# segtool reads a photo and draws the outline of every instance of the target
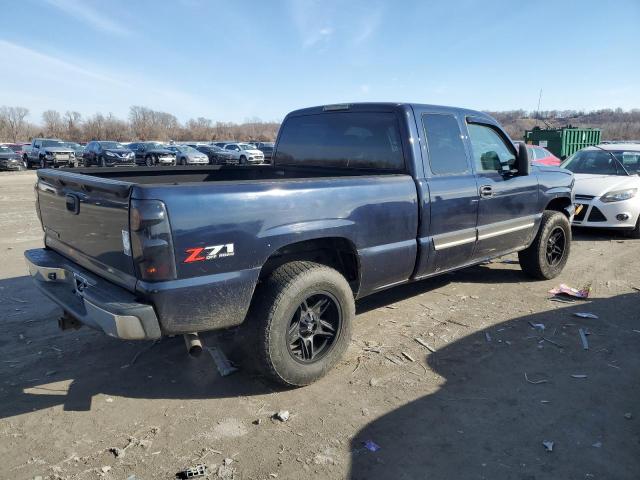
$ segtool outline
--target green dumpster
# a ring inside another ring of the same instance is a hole
[[[569,126],[557,129],[542,129],[538,127],[526,131],[524,137],[525,143],[542,146],[558,157],[563,160],[577,151],[588,146],[600,144],[601,130],[596,128],[576,128]]]

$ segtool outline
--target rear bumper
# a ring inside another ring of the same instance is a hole
[[[161,335],[160,325],[154,309],[151,305],[138,302],[133,294],[93,274],[51,250],[45,249],[33,249],[25,252],[25,259],[30,273],[38,289],[69,314],[85,325],[101,331],[110,336],[122,339],[131,340],[158,339]]]

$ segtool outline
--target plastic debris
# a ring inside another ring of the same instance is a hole
[[[110,471],[112,467],[110,466],[104,466],[100,468],[103,473],[106,473]]]
[[[206,347],[211,356],[212,357],[221,376],[227,376],[239,370],[235,367],[234,367],[225,355],[221,350],[215,347]]]
[[[281,410],[274,414],[273,418],[278,420],[284,422],[288,421],[290,417],[290,412],[287,410]]]
[[[582,318],[596,319],[600,318],[598,316],[592,313],[588,312],[577,312],[573,315]]]
[[[587,375],[585,374],[572,374],[571,377],[574,378],[579,379],[583,379],[587,378]]]
[[[364,447],[373,452],[379,451],[381,447],[371,440],[367,440],[363,442],[364,446]]]
[[[529,325],[533,328],[537,330],[544,331],[546,327],[545,326],[543,323],[538,323],[528,322]]]
[[[631,413],[629,412],[628,412],[624,414],[624,417],[627,419],[632,419],[633,417]]]
[[[425,341],[418,337],[417,337],[413,339],[421,345],[431,352],[436,354],[436,350],[428,345]]]
[[[488,343],[492,341],[492,338],[489,332],[485,332],[485,338]]]
[[[201,477],[205,477],[208,473],[206,465],[202,464],[197,465],[186,469],[181,471],[176,474],[176,478],[181,479],[188,479]]]
[[[597,448],[601,448],[602,446],[602,442],[599,441],[592,444],[592,447]]]
[[[565,284],[560,284],[559,286],[552,289],[547,292],[557,296],[562,295],[582,299],[586,299],[589,297],[591,290],[591,284],[586,285],[580,289],[570,287]]]
[[[587,341],[586,333],[584,329],[580,328],[579,331],[579,333],[582,344],[584,350],[589,350],[588,339]]]
[[[411,362],[415,362],[415,360],[409,353],[402,351],[404,352],[401,352],[403,356],[409,360]]]
[[[554,442],[552,441],[543,441],[542,443],[545,448],[548,452],[552,452],[554,447]]]
[[[546,383],[549,381],[545,379],[537,380],[530,380],[528,377],[526,372],[525,371],[524,376],[525,380],[529,383],[534,384],[539,384]]]

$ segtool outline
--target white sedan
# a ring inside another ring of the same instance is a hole
[[[574,193],[576,210],[573,222],[573,226],[607,228],[614,228],[628,231],[633,238],[640,238],[640,144],[603,144],[582,149],[567,159],[561,166],[574,173],[575,179]]]

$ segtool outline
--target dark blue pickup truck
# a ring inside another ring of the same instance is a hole
[[[493,118],[477,111],[417,104],[371,103],[334,105],[297,110],[286,117],[279,132],[271,166],[178,167],[166,170],[85,168],[72,171],[38,170],[37,208],[45,233],[45,248],[25,252],[30,272],[39,288],[63,309],[62,329],[87,325],[122,339],[156,339],[163,335],[185,334],[188,346],[197,344],[199,332],[235,327],[266,375],[288,385],[305,385],[319,378],[338,361],[349,343],[356,299],[398,285],[478,263],[517,251],[523,271],[536,279],[554,278],[565,266],[570,251],[573,177],[569,171],[553,167],[531,166],[524,146],[516,148]]]

